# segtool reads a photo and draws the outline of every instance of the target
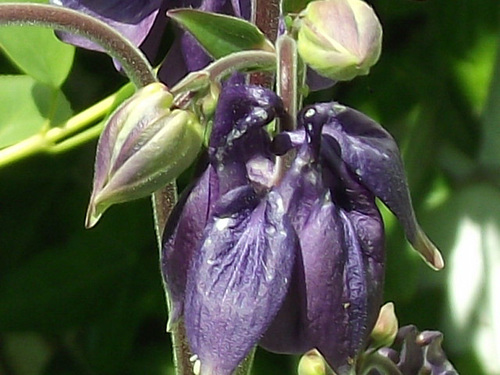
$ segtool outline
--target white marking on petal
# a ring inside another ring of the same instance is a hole
[[[198,359],[194,362],[193,367],[193,371],[194,375],[199,375],[201,371],[201,361]]]
[[[316,113],[316,110],[312,108],[309,109],[305,112],[304,117],[307,118],[313,117]]]
[[[232,220],[229,218],[224,218],[217,220],[215,224],[215,228],[220,231],[222,231],[226,229],[230,226]]]

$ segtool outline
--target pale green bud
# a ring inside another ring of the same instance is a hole
[[[99,140],[96,158],[93,190],[86,218],[86,226],[91,227],[95,225],[104,211],[112,205],[148,196],[179,176],[195,159],[200,149],[203,136],[203,129],[194,113],[188,110],[172,109],[173,96],[162,83],[154,83],[137,91],[135,95],[126,101],[111,115]]]
[[[300,360],[298,366],[298,375],[326,375],[327,366],[325,361],[321,354],[315,349],[313,349],[303,355]]]
[[[391,301],[381,307],[377,321],[371,333],[372,346],[378,348],[383,347],[387,347],[391,346],[395,339],[399,328],[397,318],[395,314],[394,305]]]
[[[370,69],[377,61],[381,53],[382,33],[382,27],[373,9],[368,4],[361,0],[324,0],[310,2],[307,7],[300,15],[298,21],[298,51],[304,62],[321,75],[334,80],[350,80],[359,75],[367,75]]]

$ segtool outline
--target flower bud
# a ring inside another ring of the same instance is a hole
[[[394,305],[391,301],[381,307],[377,321],[371,333],[372,345],[376,347],[391,346],[394,341],[398,332],[398,321],[394,309]]]
[[[299,18],[298,51],[304,62],[321,75],[334,80],[352,80],[355,76],[368,74],[370,67],[376,63],[381,53],[382,27],[373,9],[362,0],[323,0],[310,2]]]
[[[203,129],[193,112],[178,109],[172,110],[173,96],[162,83],[154,83],[142,89],[124,103],[111,115],[99,140],[96,158],[93,190],[86,218],[86,226],[91,227],[95,225],[104,211],[112,205],[140,198],[149,195],[174,179],[193,162],[201,146],[203,134]]]
[[[298,366],[298,375],[326,375],[326,365],[325,361],[321,355],[317,350],[313,349],[303,355],[300,360]]]

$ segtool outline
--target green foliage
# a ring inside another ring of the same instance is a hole
[[[51,127],[59,124],[70,117],[72,113],[70,105],[60,90],[36,81],[29,76],[23,75],[9,76],[0,76],[0,148],[12,145]]]
[[[21,71],[29,75],[38,81],[54,88],[60,87],[68,76],[73,62],[74,53],[75,47],[63,43],[56,38],[53,31],[44,28],[36,27],[29,28],[20,26],[18,27],[0,28],[0,48]],[[42,3],[44,3],[48,1],[36,1]],[[0,3],[8,1],[0,0]]]
[[[208,53],[216,59],[226,56],[232,53],[247,50],[272,50],[273,48],[262,32],[254,25],[248,22],[238,18],[218,14],[208,13],[191,9],[179,9],[179,10],[168,11],[168,15],[193,34]]]

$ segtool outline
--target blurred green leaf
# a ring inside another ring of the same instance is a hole
[[[309,3],[314,0],[284,0],[282,3],[282,7],[283,11],[285,14],[290,13],[298,13],[305,9],[308,3]]]
[[[462,58],[454,61],[454,70],[459,79],[458,80],[459,87],[464,93],[469,101],[472,105],[475,114],[479,115],[483,109],[487,98],[498,48],[499,39],[496,33],[485,33],[479,36],[474,45],[471,45],[466,55]]]
[[[21,71],[33,77],[38,81],[55,88],[60,87],[67,77],[70,71],[73,61],[75,48],[58,40],[55,36],[53,31],[46,28],[26,26],[14,26],[6,27],[0,27],[0,48]],[[36,2],[45,3],[48,1],[23,1],[26,2]],[[9,2],[4,0],[0,0],[0,2]]]
[[[489,89],[489,93],[482,117],[482,124],[483,136],[480,155],[480,160],[484,165],[497,168],[500,167],[500,82],[500,50],[498,50],[493,75]]]
[[[14,144],[38,133],[43,129],[60,123],[71,116],[71,111],[70,106],[63,94],[60,90],[52,88],[46,85],[38,83],[32,78],[28,76],[18,75],[20,76],[0,76],[0,148]]]
[[[120,245],[120,243],[104,236],[98,246],[86,236],[75,237],[63,248],[56,248],[40,253],[3,276],[0,285],[0,331],[59,331],[81,324],[98,315],[115,300],[124,275],[128,274],[136,260],[129,248]]]
[[[216,59],[223,57],[232,53],[247,50],[260,50],[273,51],[272,44],[268,41],[263,33],[254,25],[248,22],[238,18],[219,14],[209,13],[191,9],[176,9],[168,12],[168,16],[172,18],[190,32],[200,43],[205,48],[208,53]]]

